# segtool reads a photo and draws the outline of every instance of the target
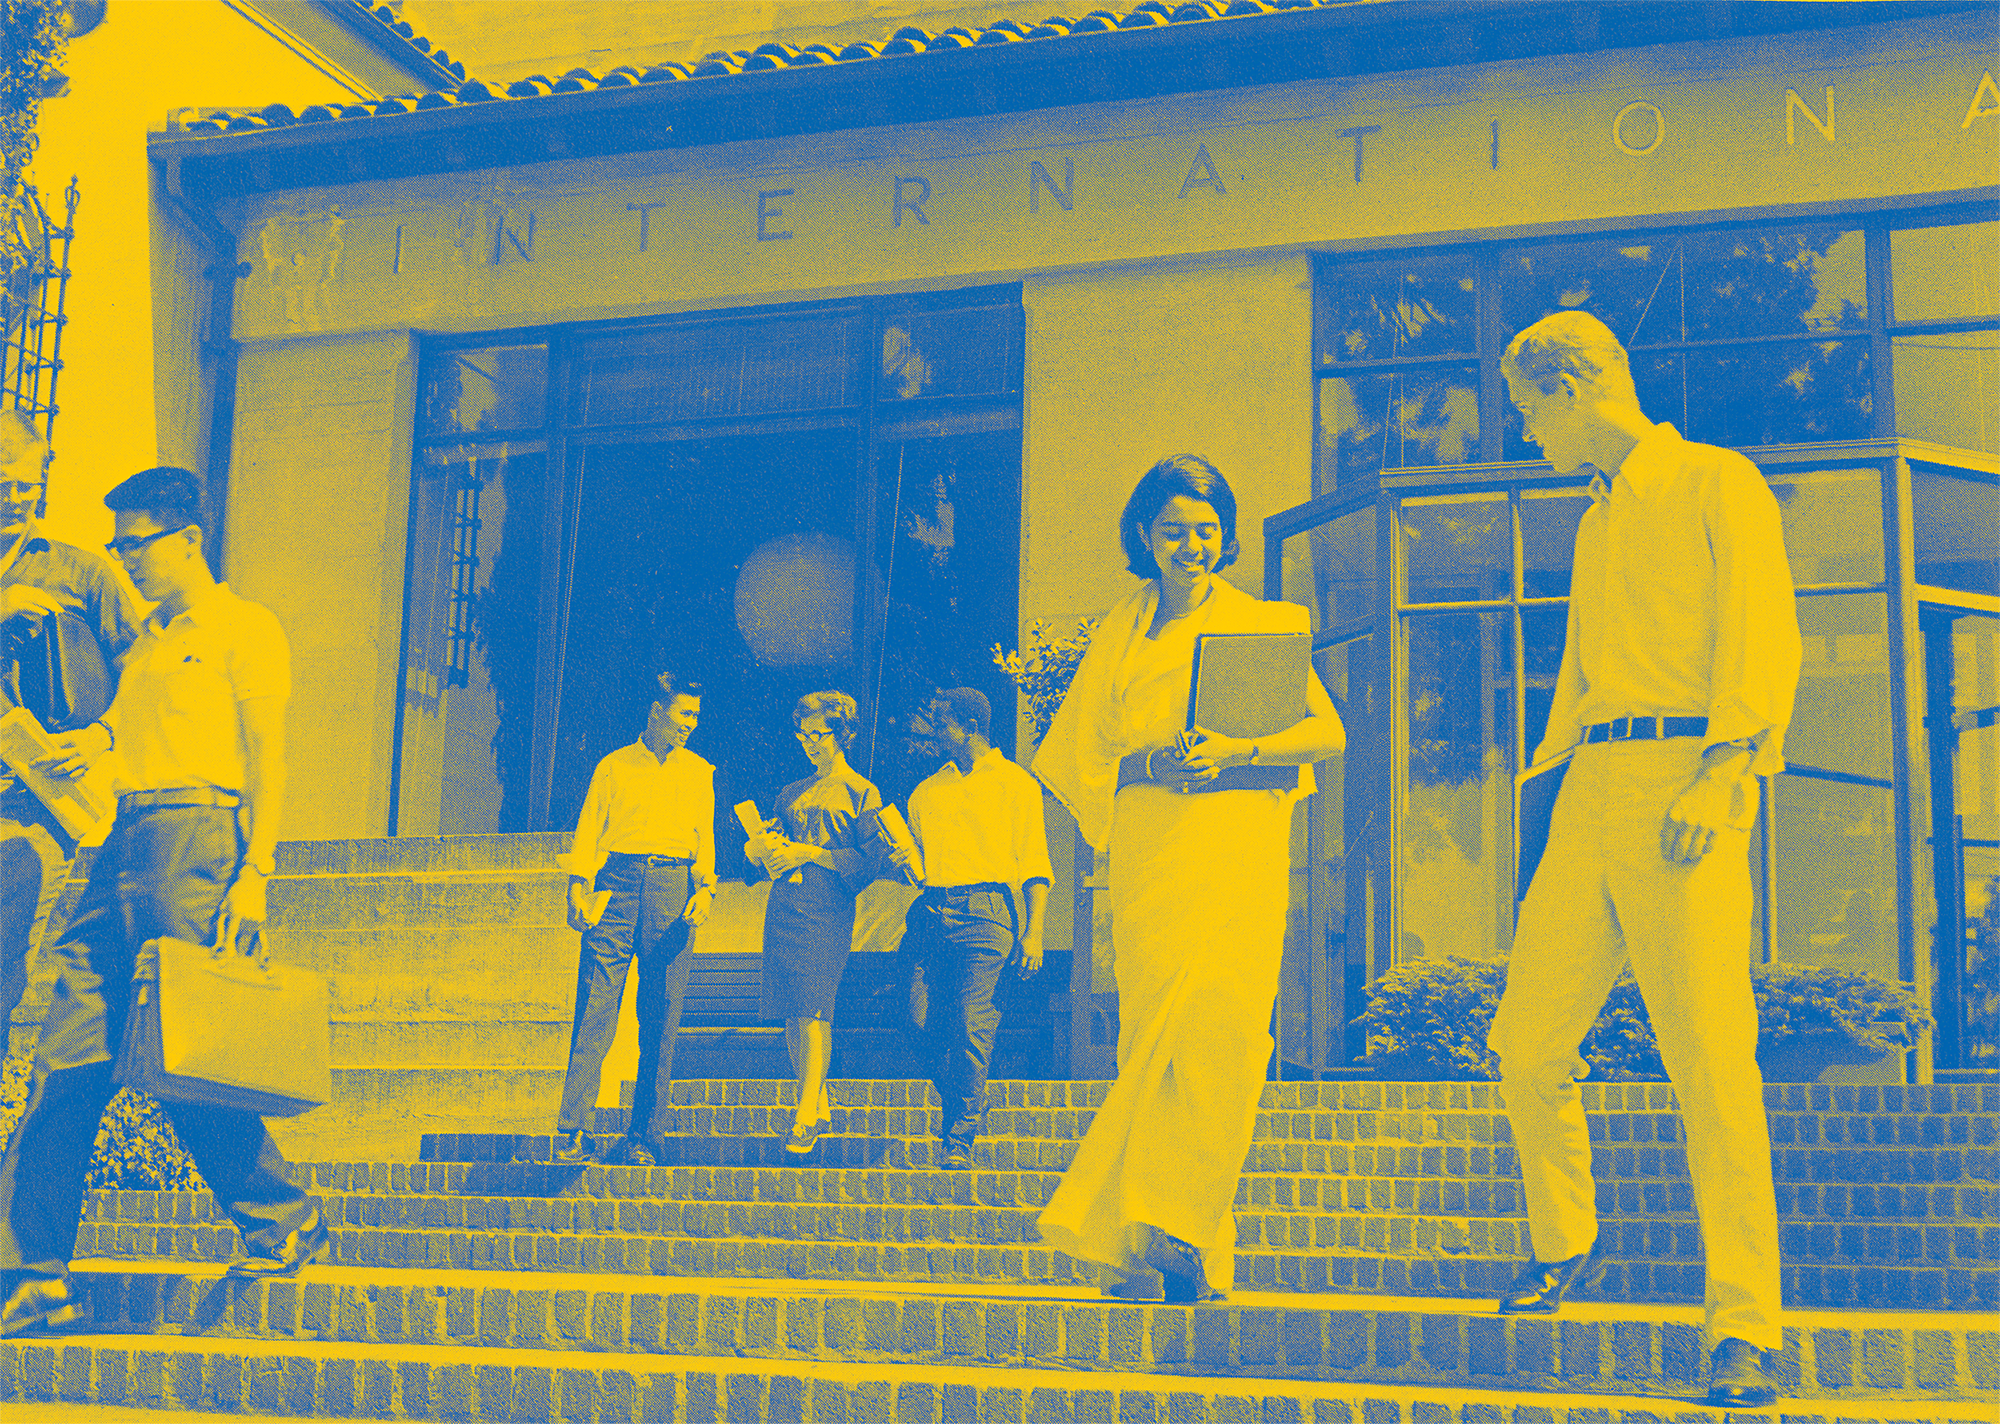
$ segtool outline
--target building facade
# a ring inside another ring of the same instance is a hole
[[[227,487],[225,574],[293,630],[298,688],[289,837],[316,839],[544,831],[568,823],[597,756],[628,739],[658,665],[698,668],[726,805],[793,779],[784,712],[800,691],[832,684],[856,693],[871,729],[856,758],[895,800],[921,775],[905,714],[940,681],[1008,689],[989,656],[1039,621],[1063,633],[1129,588],[1113,526],[1132,483],[1162,455],[1203,452],[1238,490],[1243,587],[1308,604],[1351,746],[1300,823],[1295,930],[1281,1012],[1285,1072],[1334,1072],[1360,1052],[1346,1027],[1367,981],[1411,958],[1505,955],[1513,916],[1511,788],[1553,690],[1580,489],[1531,462],[1496,364],[1509,334],[1553,309],[1592,309],[1628,344],[1649,414],[1760,460],[1784,506],[1808,653],[1788,772],[1771,786],[1758,866],[1765,956],[1868,970],[1931,996],[1945,1028],[1894,1076],[1993,1066],[1995,970],[1982,920],[2000,864],[2000,586],[1994,577],[2000,340],[1995,209],[2000,110],[1990,14],[1975,5],[1458,7],[1416,1],[1365,6],[1146,6],[1126,16],[896,37],[879,46],[762,52],[355,105],[218,116],[151,141],[162,189],[208,233],[234,370],[201,360],[185,322],[159,324],[158,365],[208,387],[210,476]],[[1068,855],[1077,949],[1094,936],[1088,869]],[[1110,984],[1079,955],[1078,999]],[[176,298],[193,309],[213,294],[190,276]]]

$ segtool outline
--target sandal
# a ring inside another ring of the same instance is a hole
[[[1225,1299],[1224,1293],[1212,1287],[1207,1280],[1198,1248],[1155,1227],[1144,1259],[1145,1264],[1160,1272],[1163,1280],[1164,1301],[1174,1304],[1190,1304],[1214,1302]]]

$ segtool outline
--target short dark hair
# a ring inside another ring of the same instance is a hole
[[[990,701],[981,691],[967,687],[938,690],[933,697],[933,701],[944,704],[956,725],[979,736],[989,737],[992,717]]]
[[[843,750],[850,747],[858,735],[859,725],[857,701],[846,693],[835,690],[810,692],[799,699],[794,708],[792,718],[795,728],[802,726],[804,721],[816,715],[825,715],[829,729],[835,736]]]
[[[660,702],[670,709],[677,698],[685,696],[700,699],[703,695],[703,684],[683,678],[671,670],[662,670],[656,678],[657,692],[651,700]]]
[[[115,512],[142,512],[166,529],[193,525],[206,529],[204,484],[200,475],[181,467],[156,467],[133,475],[112,488],[104,497],[105,506]]]
[[[1163,576],[1149,543],[1150,525],[1165,505],[1179,495],[1212,505],[1222,525],[1223,548],[1213,573],[1234,563],[1240,551],[1236,537],[1237,507],[1233,491],[1222,473],[1204,457],[1182,453],[1162,460],[1149,469],[1135,488],[1121,515],[1120,536],[1130,572],[1142,578],[1155,579]]]

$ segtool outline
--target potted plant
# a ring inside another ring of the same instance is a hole
[[[1758,1062],[1767,1082],[1813,1082],[1831,1066],[1872,1064],[1914,1047],[1921,1035],[1931,1030],[1934,1022],[1911,990],[1867,974],[1808,965],[1776,962],[1751,969],[1760,1018]]]

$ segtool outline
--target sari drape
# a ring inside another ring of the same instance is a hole
[[[1233,1206],[1273,1045],[1269,1030],[1282,958],[1287,913],[1290,821],[1295,800],[1312,789],[1311,767],[1302,768],[1299,791],[1227,791],[1186,796],[1149,783],[1116,790],[1118,760],[1127,753],[1167,747],[1185,724],[1196,636],[1205,633],[1301,631],[1310,627],[1305,608],[1261,602],[1218,580],[1205,604],[1153,640],[1145,636],[1158,604],[1158,584],[1150,583],[1106,614],[1032,768],[1071,810],[1091,845],[1111,853],[1112,938],[1120,1017],[1118,1078],[1039,1222],[1043,1239],[1060,1251],[1128,1276],[1139,1273],[1150,1226],[1199,1247],[1210,1283],[1225,1291],[1233,1285]]]

